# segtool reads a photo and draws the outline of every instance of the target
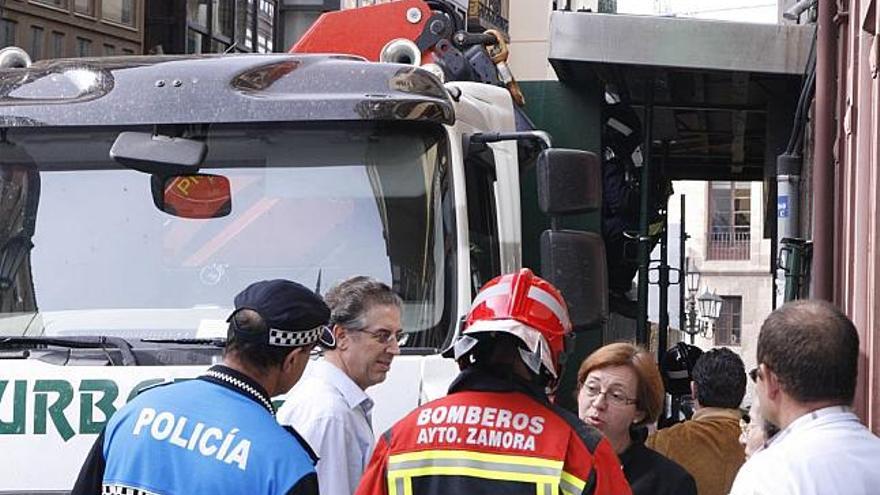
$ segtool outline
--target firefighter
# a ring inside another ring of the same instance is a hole
[[[546,393],[554,388],[561,372],[565,343],[571,336],[571,325],[564,299],[554,287],[526,268],[517,273],[497,277],[486,284],[476,296],[467,316],[460,336],[444,354],[456,358],[462,370],[451,386],[447,396],[418,408],[382,435],[356,493],[360,495],[478,494],[503,493],[507,495],[564,494],[627,495],[631,493],[618,460],[607,440],[595,429],[583,423],[573,414],[551,404]]]

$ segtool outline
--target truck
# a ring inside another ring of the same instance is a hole
[[[221,359],[234,294],[255,280],[285,277],[322,290],[351,275],[369,275],[390,284],[403,298],[403,320],[409,339],[384,383],[368,390],[375,400],[374,430],[380,432],[419,404],[442,395],[458,367],[439,353],[452,342],[476,290],[494,276],[520,268],[523,242],[541,243],[542,273],[562,289],[578,329],[602,319],[603,245],[599,235],[563,229],[560,220],[569,214],[595,210],[602,204],[598,160],[590,153],[552,148],[545,133],[517,130],[516,106],[507,85],[468,81],[441,81],[436,70],[413,63],[374,62],[360,56],[292,53],[179,56],[142,56],[30,61],[21,49],[0,50],[0,423],[0,493],[64,493],[69,491],[90,446],[110,416],[144,388],[167,381],[191,379]],[[554,223],[539,239],[522,240],[519,173],[526,166],[538,167],[540,206]],[[536,156],[524,156],[523,150],[541,150]]]

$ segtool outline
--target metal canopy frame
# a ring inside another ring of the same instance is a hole
[[[744,181],[765,180],[775,176],[775,158],[783,149],[792,124],[792,118],[815,32],[813,26],[750,24],[708,20],[556,11],[551,16],[549,59],[562,83],[578,86],[585,81],[598,81],[636,111],[643,125],[642,153],[646,166],[641,167],[641,184],[652,184],[652,170],[658,166],[650,157],[662,156],[663,175],[669,179]],[[649,257],[648,210],[648,187],[641,187],[639,234],[638,307],[636,341],[647,345],[649,337],[647,315]],[[664,344],[668,321],[661,308],[660,344]],[[668,277],[661,281],[661,293],[665,293],[669,284]],[[775,195],[774,181],[770,181],[769,194]],[[661,262],[661,274],[669,270],[665,262]]]
[[[616,85],[644,120],[647,101],[653,100],[652,150],[657,157],[668,144],[666,171],[671,179],[711,180],[762,180],[771,173],[775,158],[777,141],[788,135],[790,129],[768,124],[770,112],[789,113],[795,104],[814,33],[813,26],[752,24],[662,17],[602,14],[556,11],[551,17],[550,61],[562,82],[575,85],[591,78]],[[654,91],[648,96],[647,82],[652,80]]]

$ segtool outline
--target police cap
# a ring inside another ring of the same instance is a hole
[[[318,294],[298,283],[282,279],[254,282],[237,295],[234,300],[235,310],[229,318],[238,339],[254,341],[258,340],[273,346],[294,347],[316,344],[330,317],[330,310]],[[257,333],[242,330],[234,319],[235,314],[244,309],[253,310],[263,318],[268,329],[268,333]]]

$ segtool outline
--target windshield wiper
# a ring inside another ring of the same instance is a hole
[[[102,349],[106,351],[107,347],[117,348],[121,356],[123,366],[136,366],[138,363],[129,343],[124,339],[117,337],[93,336],[66,337],[62,338],[56,337],[23,337],[11,336],[9,337],[0,337],[0,349],[33,348],[51,346],[64,347],[78,349]]]
[[[226,340],[223,338],[140,338],[141,342],[168,344],[181,344],[204,345],[211,345],[222,348],[226,346]]]

